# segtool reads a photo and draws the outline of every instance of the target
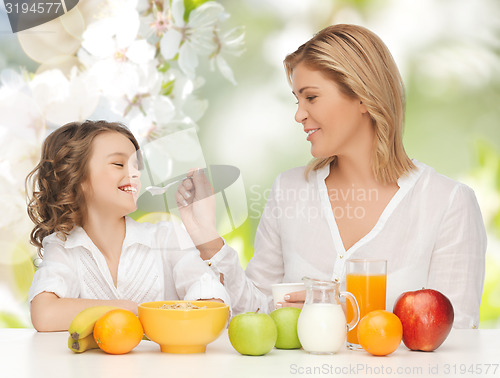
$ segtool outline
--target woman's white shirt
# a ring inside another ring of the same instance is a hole
[[[362,209],[351,208],[351,214],[340,214],[340,209],[332,209],[325,181],[329,173],[329,166],[310,173],[309,180],[305,179],[303,166],[281,173],[274,183],[256,233],[254,256],[249,263],[245,273],[240,266],[237,253],[226,245],[208,262],[215,273],[224,273],[224,284],[231,298],[234,313],[254,311],[258,308],[272,310],[271,284],[283,282],[300,282],[304,276],[327,280],[338,280],[345,291],[345,261],[350,258],[387,259],[388,265],[386,309],[391,310],[398,296],[406,291],[430,288],[443,292],[452,302],[455,312],[454,328],[476,328],[479,323],[479,310],[484,280],[486,235],[480,210],[472,188],[435,172],[431,167],[414,160],[417,169],[398,180],[399,189],[386,207],[373,229],[346,251],[343,246],[333,212],[338,216],[362,216]],[[337,195],[365,196],[367,201],[377,192],[365,193],[353,189],[352,193],[330,193],[330,197]]]
[[[38,294],[45,291],[54,293],[63,298],[112,299],[126,299],[139,303],[151,301],[184,299],[193,300],[204,298],[219,298],[229,304],[229,298],[218,278],[199,257],[199,252],[194,246],[186,231],[180,226],[171,222],[160,222],[156,224],[139,223],[126,216],[126,235],[123,242],[117,275],[117,284],[115,287],[106,259],[81,227],[75,227],[68,235],[66,241],[61,240],[55,233],[43,238],[43,260],[35,274],[29,293],[29,303]]]

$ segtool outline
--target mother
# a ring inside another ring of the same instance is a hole
[[[391,310],[396,297],[403,292],[424,287],[439,290],[452,301],[455,311],[455,327],[474,328],[478,326],[480,304],[484,278],[484,261],[486,238],[482,217],[473,191],[467,186],[437,173],[430,167],[407,156],[402,143],[402,131],[404,115],[404,86],[396,65],[385,44],[371,31],[357,25],[333,25],[322,30],[285,59],[285,70],[298,106],[295,118],[303,127],[314,158],[310,164],[281,173],[275,181],[256,233],[254,255],[245,271],[240,266],[237,253],[216,234],[213,201],[195,201],[203,196],[205,177],[195,173],[192,180],[186,180],[177,193],[183,220],[202,256],[216,273],[223,275],[224,284],[231,297],[234,312],[254,311],[258,308],[272,310],[271,284],[283,282],[298,282],[305,276],[328,280],[338,280],[345,286],[345,261],[350,258],[382,258],[388,260],[387,308]]]

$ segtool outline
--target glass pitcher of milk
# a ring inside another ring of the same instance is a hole
[[[350,292],[339,292],[340,283],[335,281],[325,281],[304,277],[303,280],[305,284],[306,292],[306,299],[298,320],[297,328],[298,336],[304,350],[314,354],[334,354],[345,344],[347,331],[353,329],[357,324],[359,320],[359,308],[355,298]],[[339,299],[342,296],[349,300],[353,308],[353,318],[348,325]]]

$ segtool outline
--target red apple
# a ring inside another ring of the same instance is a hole
[[[403,328],[403,343],[411,350],[432,351],[438,348],[444,341],[447,337],[452,327],[454,318],[454,312],[453,307],[449,299],[444,295],[438,291],[430,289],[424,289],[415,291],[402,293],[397,299],[393,309],[393,313],[398,316],[401,321]]]

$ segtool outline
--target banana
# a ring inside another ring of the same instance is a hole
[[[68,348],[74,352],[75,353],[81,353],[87,350],[99,348],[98,345],[94,339],[93,334],[91,334],[86,337],[78,340],[74,340],[71,336],[71,334],[68,338]]]
[[[70,325],[68,330],[72,339],[77,340],[82,339],[93,333],[94,326],[97,320],[101,317],[106,313],[114,309],[118,309],[120,307],[110,306],[94,306],[85,309],[75,316]]]

